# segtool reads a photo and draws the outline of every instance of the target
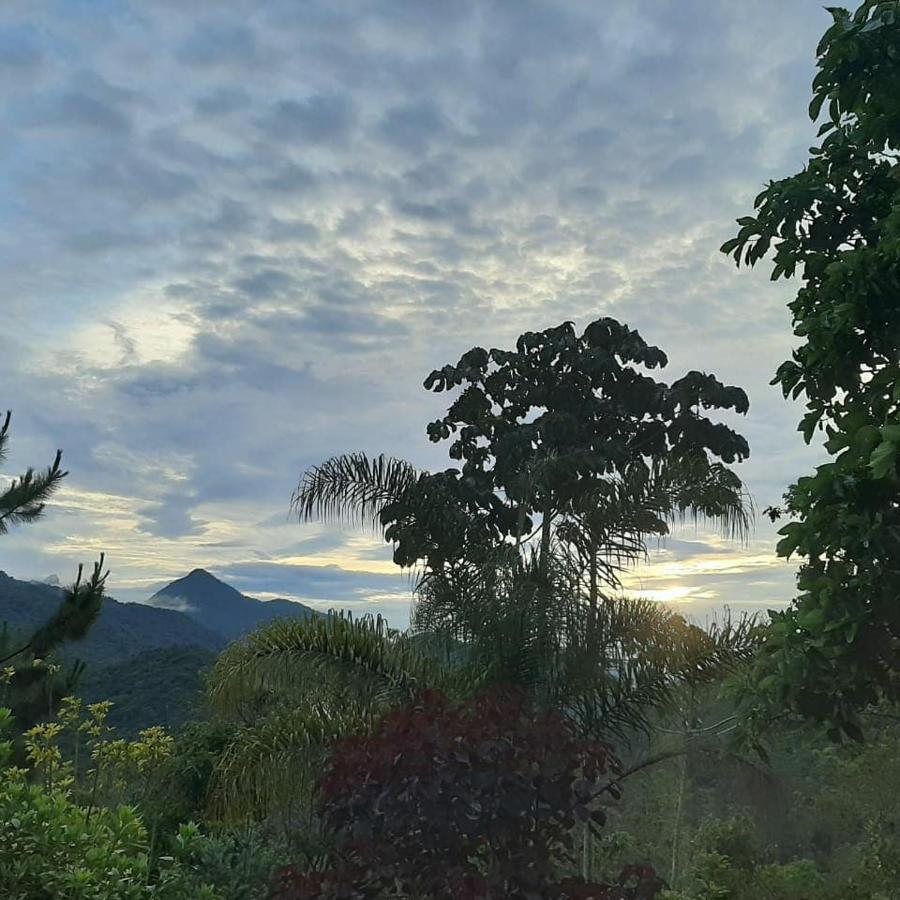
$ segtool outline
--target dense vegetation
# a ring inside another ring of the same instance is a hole
[[[398,564],[413,570],[415,603],[410,630],[398,633],[380,619],[306,615],[266,622],[216,655],[204,649],[158,649],[110,668],[72,661],[71,648],[104,614],[104,564],[58,595],[39,628],[17,618],[0,655],[0,896],[14,898],[222,898],[443,898],[547,900],[889,900],[900,896],[900,625],[898,543],[900,202],[900,2],[868,0],[854,14],[838,9],[821,45],[811,115],[824,118],[822,142],[801,174],[769,185],[723,250],[752,265],[774,250],[774,274],[803,282],[791,307],[800,344],[774,378],[786,394],[808,403],[800,428],[807,440],[823,429],[833,459],[791,487],[772,517],[789,516],[777,553],[802,557],[796,603],[766,623],[737,619],[702,628],[661,605],[622,596],[621,572],[645,556],[648,541],[686,518],[704,520],[739,540],[750,522],[748,499],[734,467],[750,450],[727,420],[748,410],[745,392],[695,371],[667,383],[649,374],[667,366],[665,353],[617,320],[598,318],[579,333],[571,323],[521,335],[513,349],[475,347],[428,377],[426,389],[453,393],[446,415],[426,427],[430,440],[447,444],[450,467],[430,473],[384,455],[340,454],[303,473],[292,502],[301,520],[352,518],[380,529]],[[42,474],[30,470],[0,494],[0,531],[36,520],[64,474],[60,457]],[[0,430],[0,456],[8,442],[9,416]]]

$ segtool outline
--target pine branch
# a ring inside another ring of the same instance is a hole
[[[63,642],[83,639],[99,614],[101,609],[108,572],[103,571],[105,557],[102,553],[99,559],[95,564],[90,579],[82,584],[83,566],[79,565],[77,577],[74,585],[66,592],[63,600],[55,613],[34,635],[31,640],[31,648],[37,657],[43,657]]]
[[[29,523],[41,516],[45,508],[46,500],[54,493],[62,479],[69,474],[61,468],[62,451],[57,451],[53,464],[44,473],[36,473],[31,467],[19,478],[14,480],[0,496],[0,535],[7,533],[11,525]],[[3,433],[8,426],[9,418],[8,413]]]

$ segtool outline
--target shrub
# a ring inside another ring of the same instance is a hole
[[[579,739],[566,719],[557,713],[540,711],[520,691],[497,689],[467,702],[453,703],[437,692],[427,692],[415,706],[390,713],[371,736],[347,739],[337,746],[320,786],[322,822],[334,837],[334,865],[326,871],[302,873],[294,867],[282,873],[272,895],[280,899],[395,896],[479,898],[652,898],[663,884],[650,869],[626,869],[618,885],[589,884],[573,879],[559,881],[559,863],[572,857],[575,826],[600,827],[606,819],[598,800],[605,791],[615,793],[616,763],[607,745]]]
[[[55,722],[35,726],[26,733],[25,749],[31,770],[11,766],[13,750],[10,740],[0,741],[0,896],[7,900],[160,900],[217,900],[218,895],[188,868],[173,859],[154,860],[149,834],[134,807],[81,806],[73,800],[74,766],[63,759],[57,740],[65,726]],[[143,769],[155,762],[154,753],[166,742],[147,740],[132,746],[146,752],[137,759]],[[0,735],[12,729],[13,721],[9,709],[0,709]],[[88,730],[98,737],[103,720],[89,719]]]
[[[83,900],[142,900],[146,898],[166,898],[172,900],[212,900],[218,896],[209,889],[193,882],[181,868],[174,864],[152,871],[147,831],[133,808],[97,809],[89,816],[63,793],[50,791],[40,785],[26,783],[21,775],[13,775],[0,784],[0,895],[8,900]]]

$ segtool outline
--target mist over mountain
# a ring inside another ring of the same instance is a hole
[[[195,569],[186,576],[173,582],[153,595],[147,602],[149,606],[159,609],[176,610],[194,622],[230,641],[250,632],[263,623],[279,618],[292,617],[307,618],[321,614],[300,603],[283,599],[263,601],[248,596],[202,569]]]

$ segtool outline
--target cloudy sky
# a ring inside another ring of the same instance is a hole
[[[199,565],[251,593],[383,613],[402,626],[409,610],[409,585],[372,534],[295,523],[287,514],[291,492],[302,469],[338,451],[387,451],[424,466],[444,466],[443,451],[428,444],[423,425],[442,413],[447,398],[422,390],[423,376],[476,344],[506,347],[521,332],[611,314],[669,352],[669,378],[696,367],[747,389],[752,411],[739,425],[753,451],[741,470],[760,509],[815,460],[794,430],[800,414],[767,383],[792,344],[786,303],[792,286],[768,281],[766,272],[739,272],[716,251],[765,181],[800,168],[816,129],[806,119],[815,43],[830,19],[818,0],[760,0],[746,5],[707,0],[359,0],[191,0],[5,0],[0,7],[0,404],[15,413],[8,473],[48,461],[60,446],[71,474],[44,522],[1,539],[0,567],[16,577],[71,576],[77,563],[106,550],[114,596],[134,601]],[[690,528],[668,541],[630,581],[632,591],[677,602],[695,614],[779,605],[791,597],[794,569],[774,559],[773,528],[761,520],[744,546]]]

